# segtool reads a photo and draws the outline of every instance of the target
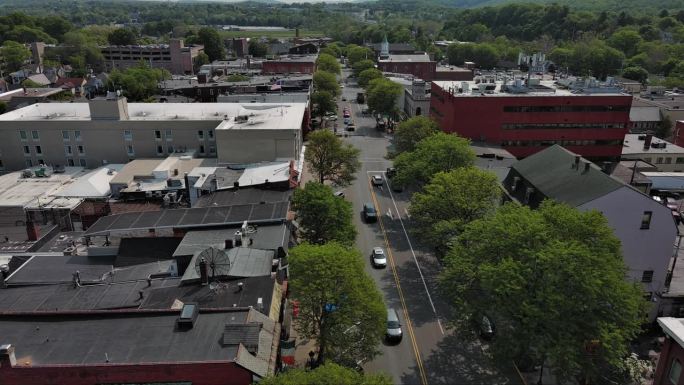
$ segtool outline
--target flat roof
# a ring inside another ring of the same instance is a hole
[[[250,204],[257,204],[261,202],[272,203],[289,201],[294,190],[287,190],[283,191],[254,188],[241,189],[218,191],[200,197],[195,206],[196,207],[205,207],[226,206]]]
[[[12,172],[0,176],[0,206],[11,206],[43,208],[48,207],[65,208],[74,207],[80,203],[81,199],[71,199],[57,196],[63,187],[83,176],[90,172],[81,167],[65,167],[64,173],[51,173],[50,167],[44,167],[49,175],[45,177],[38,177],[34,176],[27,178],[22,177],[24,171]],[[30,170],[36,170],[42,167],[35,167]]]
[[[535,78],[534,81],[538,81],[538,85],[533,85],[529,87],[523,87],[519,88],[520,92],[506,92],[502,91],[503,81],[498,80],[493,83],[488,83],[493,89],[482,94],[478,88],[481,83],[476,83],[476,80],[466,81],[434,81],[431,83],[447,92],[451,92],[454,97],[533,97],[543,96],[547,97],[554,96],[617,96],[619,95],[626,96],[630,95],[616,88],[600,87],[583,90],[576,90],[559,87],[554,81]],[[468,91],[459,93],[458,90],[463,88],[463,84],[467,84]],[[508,80],[507,85],[513,86],[513,80]]]
[[[296,62],[315,63],[318,58],[318,55],[303,55],[301,56],[284,56],[277,59],[269,60],[265,60],[261,63],[280,62]]]
[[[18,365],[45,365],[66,364],[73,365],[96,364],[115,364],[163,362],[189,362],[216,361],[231,362],[238,353],[238,345],[221,344],[226,323],[245,323],[249,310],[200,311],[192,327],[186,330],[178,330],[176,323],[181,310],[151,311],[133,311],[110,313],[7,315],[0,316],[0,332],[3,336],[3,342],[14,345]]]
[[[225,248],[225,240],[234,238],[235,231],[240,229],[237,227],[229,229],[220,229],[188,231],[185,235],[180,243],[173,253],[174,257],[195,255],[209,247],[215,247],[221,249]],[[287,249],[289,240],[288,234],[289,230],[287,224],[278,224],[276,225],[270,225],[258,226],[255,232],[247,234],[244,238],[251,239],[252,243],[250,247],[261,249],[276,250],[280,247]],[[250,241],[245,240],[248,245]]]
[[[219,122],[228,127],[239,126],[243,129],[288,128],[300,128],[307,103],[296,103],[291,103],[128,103],[129,121],[144,121],[211,120]],[[89,103],[37,103],[0,115],[0,121],[68,121],[75,120],[86,121],[91,120]],[[235,123],[235,116],[250,116],[248,123]],[[295,123],[296,127],[290,127]]]
[[[123,164],[108,164],[108,165],[91,171],[86,174],[64,184],[61,189],[54,193],[54,196],[63,197],[90,198],[99,198],[109,196],[111,192],[110,187],[110,182],[115,178],[117,174],[124,166]]]
[[[426,52],[421,54],[390,54],[387,59],[379,59],[379,63],[400,62],[432,62],[429,55]]]
[[[644,134],[626,134],[623,145],[622,155],[633,155],[637,154],[641,155],[656,154],[684,154],[684,148],[656,137],[652,137],[651,145],[648,149],[644,149]],[[653,147],[653,144],[660,144],[665,143],[666,147],[662,148]]]
[[[639,96],[635,96],[634,100],[639,102],[641,104],[653,105],[661,107],[668,109],[678,110],[680,109],[684,110],[684,94],[674,93],[671,92],[664,95]]]
[[[633,104],[630,110],[630,121],[635,122],[661,122],[660,110],[658,106],[636,106]]]
[[[663,331],[676,341],[681,347],[684,347],[684,318],[664,317],[659,317],[657,320],[658,324],[662,327]]]

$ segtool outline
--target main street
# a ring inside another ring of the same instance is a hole
[[[440,268],[439,261],[409,232],[412,224],[407,210],[410,197],[408,192],[392,192],[383,173],[393,163],[385,158],[391,139],[386,133],[376,130],[374,118],[361,115],[361,105],[356,103],[356,94],[361,91],[350,78],[343,91],[343,97],[348,100],[340,102],[337,134],[346,134],[345,140],[360,149],[362,166],[354,183],[345,189],[346,198],[352,202],[355,213],[354,222],[358,231],[356,245],[364,256],[367,270],[383,294],[386,305],[395,309],[399,315],[404,335],[402,342],[396,345],[381,344],[381,354],[372,361],[364,364],[364,369],[369,372],[387,372],[396,384],[516,384],[510,369],[505,377],[492,367],[484,352],[485,348],[477,342],[467,342],[456,337],[455,333],[447,327],[448,307],[437,289],[437,278]],[[370,251],[375,246],[383,246],[388,256],[388,265],[386,269],[374,269],[370,262]],[[366,224],[361,218],[362,205],[367,202],[373,202],[378,212],[380,220],[376,223]],[[356,132],[345,132],[342,117],[343,106],[350,106]],[[383,187],[372,187],[369,179],[372,174],[383,174]],[[342,79],[347,79],[349,72],[344,70]]]

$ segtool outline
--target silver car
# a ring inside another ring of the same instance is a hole
[[[384,250],[380,247],[374,247],[371,255],[372,259],[372,263],[374,267],[381,268],[382,268],[386,267],[387,263],[386,254],[385,256]]]

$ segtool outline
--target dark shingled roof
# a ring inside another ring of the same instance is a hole
[[[558,145],[554,145],[516,163],[511,167],[546,197],[576,207],[605,195],[624,186],[622,182],[606,174],[596,165],[590,163],[589,170],[585,171],[584,160],[580,162],[579,169],[574,168],[575,154]]]
[[[236,346],[242,343],[251,352],[256,352],[259,344],[259,333],[261,329],[261,324],[259,323],[242,324],[232,323],[225,324],[222,342],[222,344],[226,346]]]
[[[228,206],[250,204],[258,204],[262,202],[271,203],[289,201],[292,194],[293,190],[280,191],[276,190],[268,190],[252,188],[218,191],[211,194],[205,195],[199,198],[194,207],[203,207]]]
[[[160,260],[173,259],[173,254],[180,243],[182,239],[175,237],[144,237],[142,238],[125,238],[121,240],[118,252],[118,256],[114,263],[114,267],[120,267],[141,264]]]

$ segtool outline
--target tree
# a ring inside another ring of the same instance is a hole
[[[390,378],[383,374],[364,374],[352,369],[340,366],[334,363],[329,362],[312,370],[308,370],[296,368],[277,375],[265,378],[260,381],[260,385],[391,385],[392,383]]]
[[[30,79],[26,79],[21,82],[21,86],[25,88],[41,88],[44,86]]]
[[[340,94],[340,88],[335,75],[331,73],[319,70],[314,73],[313,77],[314,87],[318,91],[327,91],[334,97]]]
[[[413,151],[418,143],[424,139],[439,132],[439,127],[436,121],[424,116],[415,116],[399,124],[394,135],[393,143],[394,145],[394,154],[398,154],[404,152]]]
[[[641,83],[645,83],[648,78],[648,71],[641,67],[635,66],[637,67],[628,67],[623,70],[622,76],[627,79],[635,80]]]
[[[0,114],[4,114],[8,109],[7,103],[3,101],[0,101]]]
[[[362,60],[368,59],[372,59],[374,56],[374,52],[370,49],[366,47],[362,47],[353,45],[347,46],[347,59],[352,68],[354,64]]]
[[[317,69],[328,72],[334,74],[340,74],[341,71],[339,63],[335,57],[327,54],[320,54],[317,60]]]
[[[492,173],[473,167],[465,167],[446,172],[437,173],[423,189],[412,196],[410,209],[411,217],[417,223],[414,227],[421,238],[441,252],[445,250],[451,239],[461,233],[467,224],[477,219],[493,214],[500,200],[500,190],[497,177]]]
[[[24,45],[14,41],[6,40],[0,49],[0,54],[5,64],[5,69],[10,72],[16,71],[21,68],[25,61],[31,56],[31,52]]]
[[[308,164],[310,172],[315,175],[320,183],[324,183],[326,180],[331,182],[335,185],[344,186],[350,184],[355,178],[354,174],[360,168],[359,155],[360,151],[350,144],[346,144],[332,132],[327,130],[319,130],[309,134],[307,149],[305,153],[305,160]]]
[[[158,68],[150,68],[146,63],[142,62],[139,66],[129,68],[123,71],[113,70],[108,80],[108,88],[113,89],[122,88],[126,97],[132,101],[142,101],[147,99],[158,91],[160,80],[169,79],[170,75],[167,70]]]
[[[333,97],[328,91],[317,91],[312,94],[311,98],[311,102],[314,106],[314,114],[322,119],[328,112],[336,112],[337,106]]]
[[[445,259],[446,266],[440,280],[441,288],[454,305],[455,324],[465,326],[485,315],[495,323],[498,333],[491,346],[492,355],[500,361],[543,365],[550,362],[561,381],[579,377],[595,379],[602,366],[617,367],[627,355],[629,343],[640,331],[640,324],[646,309],[640,284],[624,280],[627,273],[620,251],[620,244],[602,213],[595,211],[582,212],[566,205],[544,201],[537,211],[514,203],[506,204],[493,215],[471,222],[457,238]]]
[[[375,67],[375,63],[371,60],[367,60],[365,59],[357,62],[352,65],[352,69],[355,76],[358,76],[362,71],[373,68]]]
[[[430,181],[433,176],[439,172],[444,172],[463,167],[468,167],[474,165],[475,154],[471,148],[469,140],[456,135],[439,132],[424,139],[418,143],[413,151],[403,152],[396,157],[394,163],[397,173],[394,179],[395,183],[406,186],[411,185],[422,185]]]
[[[392,116],[397,111],[396,101],[403,91],[403,87],[401,85],[383,77],[375,79],[369,82],[366,92],[367,94],[367,104],[369,108],[376,113],[388,116]]]
[[[249,40],[248,49],[249,54],[255,57],[264,57],[267,55],[268,51],[268,47],[266,44],[254,39]]]
[[[202,27],[197,33],[198,42],[204,46],[204,52],[208,57],[211,62],[224,59],[226,56],[226,52],[224,44],[217,30],[210,27]]]
[[[363,259],[358,251],[334,242],[321,245],[302,244],[289,251],[289,261],[291,297],[299,302],[300,313],[296,327],[302,337],[316,340],[318,347],[318,363],[328,360],[353,368],[359,360],[370,360],[378,354],[377,346],[384,334],[387,314],[381,295],[374,282],[365,272]]]
[[[619,50],[623,52],[626,57],[630,57],[636,54],[637,49],[639,45],[643,40],[641,36],[638,32],[633,29],[623,28],[613,33],[607,41],[610,46]]]
[[[135,45],[137,41],[137,34],[132,30],[128,28],[118,28],[109,33],[108,38],[109,44],[114,45],[126,46],[127,45]]]
[[[372,80],[383,77],[383,75],[381,71],[375,68],[369,68],[364,70],[359,73],[357,81],[360,86],[365,89]]]
[[[356,235],[356,231],[352,221],[352,208],[350,203],[333,195],[333,188],[311,180],[301,189],[296,190],[293,199],[293,207],[297,214],[298,222],[301,226],[303,238],[311,244],[323,244],[333,241],[346,245],[352,245]]]
[[[242,82],[250,80],[249,76],[241,74],[231,74],[225,77],[225,82]]]
[[[193,67],[196,73],[203,65],[211,63],[207,54],[203,52],[200,52],[193,60]]]

